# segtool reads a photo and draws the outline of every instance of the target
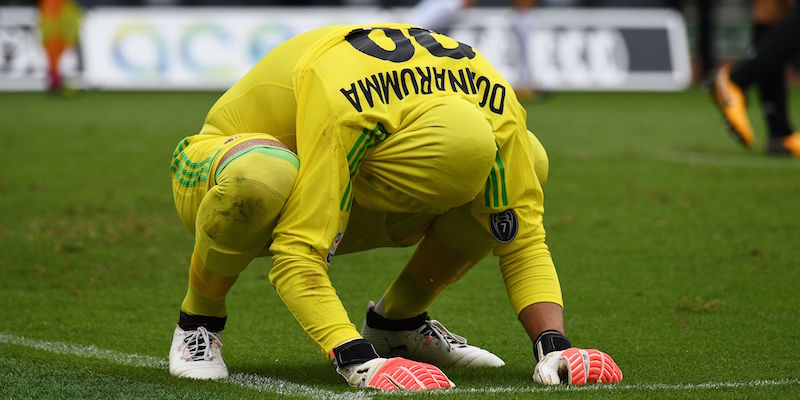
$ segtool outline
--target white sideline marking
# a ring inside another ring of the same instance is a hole
[[[569,386],[490,387],[482,388],[458,388],[429,392],[438,395],[508,393],[528,393],[610,391],[684,391],[767,387],[800,385],[800,378],[775,380],[760,380],[737,382],[711,382],[691,384],[632,384]],[[0,333],[0,342],[59,354],[98,359],[128,366],[167,370],[168,366],[167,360],[160,358],[137,354],[129,354],[98,348],[93,345],[78,345],[66,343],[42,341]],[[279,379],[244,373],[232,373],[229,379],[221,382],[255,390],[266,393],[271,393],[288,396],[302,396],[320,399],[358,399],[367,400],[371,399],[369,393],[364,391],[336,392],[317,388]],[[380,395],[414,396],[415,392],[384,392]]]
[[[527,393],[566,392],[624,391],[687,391],[766,387],[800,385],[800,379],[783,379],[781,380],[761,380],[738,382],[711,382],[692,384],[635,384],[631,385],[625,384],[603,385],[563,386],[498,387],[476,388],[456,388],[444,391],[435,391],[430,393],[438,395],[461,394]],[[399,392],[398,395],[413,395],[413,392]]]
[[[168,363],[166,359],[137,354],[130,354],[99,348],[93,345],[79,345],[66,343],[42,341],[6,334],[0,332],[0,342],[65,355],[72,355],[81,357],[97,359],[127,366],[168,370]],[[367,400],[371,398],[368,394],[362,391],[343,392],[339,393],[279,379],[252,374],[242,373],[232,373],[228,379],[220,382],[230,384],[263,392],[295,397],[300,396],[322,399],[340,400],[355,399]]]

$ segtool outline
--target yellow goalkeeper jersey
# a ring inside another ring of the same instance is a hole
[[[561,302],[560,288],[544,240],[542,224],[542,187],[547,162],[543,150],[537,156],[538,140],[526,129],[526,114],[508,84],[478,51],[453,39],[418,27],[400,24],[377,24],[360,26],[333,26],[306,32],[278,46],[223,95],[209,111],[201,133],[230,136],[246,133],[269,133],[298,154],[301,170],[275,230],[269,250],[274,260],[269,279],[300,324],[323,351],[328,352],[338,344],[359,336],[327,277],[327,266],[343,237],[360,233],[347,231],[348,222],[361,165],[382,142],[396,132],[406,129],[421,109],[437,98],[458,96],[479,108],[494,132],[498,156],[480,194],[461,211],[470,221],[452,218],[439,229],[442,235],[469,236],[448,239],[447,244],[469,256],[477,246],[495,250],[516,312],[535,301]],[[408,157],[425,157],[423,146]]]

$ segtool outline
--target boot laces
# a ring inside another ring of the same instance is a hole
[[[184,342],[186,345],[184,352],[184,359],[192,361],[210,361],[213,357],[212,348],[212,344],[215,344],[222,348],[222,345],[219,333],[209,332],[206,328],[201,326],[196,330],[185,332]]]
[[[420,331],[420,333],[431,338],[436,338],[447,345],[449,351],[456,347],[467,347],[467,339],[451,332],[437,320],[427,320]]]

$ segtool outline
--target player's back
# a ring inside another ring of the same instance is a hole
[[[442,96],[460,96],[480,108],[492,125],[500,144],[525,121],[524,112],[506,82],[479,53],[467,45],[424,29],[402,24],[381,24],[373,26],[363,25],[325,27],[299,35],[278,46],[220,98],[208,114],[203,133],[232,134],[247,132],[259,132],[272,134],[296,151],[294,136],[297,130],[298,104],[313,98],[313,103],[324,107],[309,107],[301,111],[303,119],[325,125],[338,124],[345,128],[340,134],[357,139],[363,129],[374,130],[379,122],[387,132],[395,132],[404,128],[425,103]],[[345,146],[351,141],[344,137]]]
[[[458,96],[473,104],[483,112],[501,143],[520,122],[524,128],[524,113],[508,84],[480,53],[468,45],[421,28],[403,24],[377,24],[372,26],[345,26],[331,32],[300,60],[295,76],[301,92],[308,89],[307,96],[326,96],[332,114],[339,124],[359,132],[363,129],[374,129],[378,122],[390,133],[400,131],[410,123],[409,119],[418,115],[438,97]]]
[[[230,135],[255,132],[272,134],[296,153],[295,136],[297,114],[293,75],[299,59],[319,40],[338,28],[334,26],[312,30],[298,35],[275,47],[219,98],[208,113],[201,133]]]

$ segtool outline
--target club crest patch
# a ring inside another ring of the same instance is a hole
[[[507,210],[493,214],[490,217],[489,225],[493,238],[501,243],[509,243],[516,237],[518,230],[518,223],[516,215],[512,208]]]

